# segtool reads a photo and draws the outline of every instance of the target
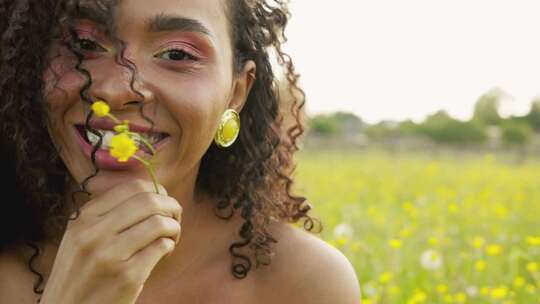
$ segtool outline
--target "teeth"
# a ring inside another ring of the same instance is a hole
[[[109,148],[112,137],[116,134],[114,131],[106,130],[101,130],[97,129],[96,131],[100,133],[100,134],[103,139],[102,144],[100,148],[107,147],[105,148]],[[162,139],[161,135],[157,133],[152,133],[151,135],[145,134],[141,134],[144,138],[148,140],[152,145],[156,143]],[[87,130],[86,135],[89,140],[91,144],[95,146],[99,142],[100,136],[97,135]],[[140,140],[134,138],[136,142],[140,145]]]
[[[100,134],[103,139],[100,148],[105,148],[103,147],[109,148],[112,137],[115,135],[115,132],[107,130],[95,130],[100,133]],[[87,130],[86,133],[87,137],[92,145],[97,145],[99,141],[100,137],[100,136],[96,135],[91,132]]]

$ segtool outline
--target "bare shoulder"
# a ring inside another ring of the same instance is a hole
[[[33,286],[32,284],[34,279],[32,275],[28,270],[27,266],[21,251],[15,250],[6,251],[0,252],[0,303],[31,303],[35,302],[35,298],[32,292]]]
[[[276,254],[270,266],[272,274],[267,276],[267,281],[263,293],[269,301],[265,303],[303,303],[316,304],[320,303],[355,304],[360,303],[360,289],[357,276],[351,263],[341,252],[320,239],[316,236],[299,228],[284,223],[276,231],[275,239],[279,240],[275,250]]]

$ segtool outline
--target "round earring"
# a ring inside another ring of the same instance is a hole
[[[239,115],[236,111],[232,109],[227,109],[223,114],[221,118],[220,124],[215,136],[214,141],[218,146],[223,147],[228,147],[232,145],[236,140],[239,134],[240,130],[240,119]]]

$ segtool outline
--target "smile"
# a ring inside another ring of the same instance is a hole
[[[105,122],[103,123],[91,123],[92,131],[86,129],[83,124],[78,124],[74,125],[75,131],[82,149],[88,159],[95,157],[95,161],[100,168],[107,170],[129,170],[141,166],[140,162],[132,158],[125,162],[119,162],[109,154],[109,145],[112,138],[116,133],[113,130],[114,125]],[[150,132],[148,128],[143,128],[130,124],[130,130],[139,134],[145,138],[153,147],[158,153],[165,144],[169,143],[170,135],[163,132]],[[140,157],[147,158],[151,153],[146,145],[136,140],[140,149],[135,153]],[[99,144],[101,138],[101,144],[94,154],[95,147]]]
[[[110,144],[111,140],[116,133],[115,131],[106,129],[99,129],[87,130],[84,126],[80,125],[76,125],[76,129],[86,142],[90,144],[94,147],[98,145],[101,139],[100,149],[109,149]],[[137,133],[145,139],[155,148],[159,145],[160,142],[170,136],[166,133],[156,132],[149,132],[147,133]],[[139,148],[147,153],[150,153],[148,147],[139,140],[135,139],[138,144]]]

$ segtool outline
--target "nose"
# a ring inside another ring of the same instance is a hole
[[[119,111],[126,110],[133,106],[138,106],[144,103],[151,102],[154,98],[152,91],[146,88],[134,69],[115,63],[99,66],[99,71],[95,71],[91,73],[92,77],[92,81],[88,93],[94,101],[98,100],[102,100],[108,103],[112,111]]]

